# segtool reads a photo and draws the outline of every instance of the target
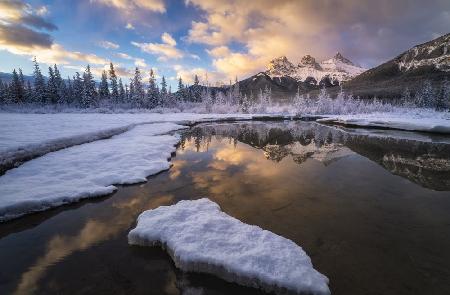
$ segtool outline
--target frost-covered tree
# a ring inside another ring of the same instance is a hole
[[[135,68],[135,73],[132,81],[133,89],[133,94],[131,100],[132,100],[132,104],[136,107],[146,107],[147,103],[146,102],[146,97],[140,71],[138,67]]]
[[[97,95],[95,87],[95,82],[89,66],[88,64],[83,75],[83,90],[81,100],[81,106],[85,108],[92,107],[96,107],[97,105]]]
[[[56,104],[58,101],[58,90],[54,71],[52,67],[50,67],[48,68],[48,72],[47,91],[47,95],[48,103],[52,104]]]
[[[204,105],[207,112],[211,112],[214,103],[212,95],[209,87],[207,87],[202,91],[201,96],[201,100]]]
[[[434,91],[431,83],[428,79],[423,82],[422,88],[418,91],[416,93],[415,100],[415,104],[419,107],[434,108],[435,104],[434,97]]]
[[[181,76],[180,76],[178,81],[177,98],[180,101],[184,101],[185,97],[185,87],[182,80]]]
[[[0,104],[5,104],[7,100],[7,84],[3,82],[3,81],[0,77]]]
[[[78,73],[77,71],[73,77],[73,98],[72,100],[74,104],[78,106],[82,106],[83,102],[82,103],[83,91],[83,81],[79,72]]]
[[[118,79],[115,71],[114,66],[112,62],[110,62],[109,77],[110,81],[111,93],[111,97],[112,101],[116,104],[120,102],[122,100],[118,97],[120,97],[118,81],[116,80]],[[122,91],[123,89],[123,84],[122,86]]]
[[[157,89],[156,81],[155,76],[153,69],[151,69],[150,72],[149,77],[149,81],[147,93],[148,107],[150,108],[154,108],[158,106],[159,104],[159,93]]]
[[[405,107],[409,107],[413,105],[413,99],[411,93],[411,92],[408,87],[406,87],[403,92],[401,97],[400,104]]]
[[[167,84],[165,77],[166,76],[162,76],[161,83],[161,87],[159,97],[160,95],[160,105],[162,106],[167,105],[168,101],[168,97]]]
[[[28,103],[32,102],[33,96],[33,91],[30,80],[27,80],[25,91],[25,101]]]
[[[68,75],[67,80],[67,84],[65,93],[65,97],[64,102],[67,104],[72,104],[74,100],[73,85],[71,78]]]
[[[18,72],[19,77],[19,81],[20,85],[19,85],[21,96],[21,102],[26,102],[26,85],[23,73],[21,68],[19,68],[19,74]]]
[[[103,100],[108,100],[110,95],[109,90],[108,79],[106,71],[105,70],[102,72],[101,79],[99,86],[98,92],[99,94],[99,98]]]
[[[120,79],[119,77],[118,92],[118,98],[116,102],[117,103],[123,103],[126,99],[126,95],[122,81],[121,77]]]
[[[450,106],[450,84],[446,78],[441,84],[439,91],[439,92],[436,96],[436,102],[435,109],[438,111],[442,111],[449,108]]]
[[[36,58],[35,56],[33,60],[34,66],[34,70],[33,74],[34,78],[33,102],[38,103],[44,103],[46,100],[46,89],[45,80],[42,74],[38,63],[37,62]]]
[[[56,63],[54,66],[54,81],[56,88],[56,102],[59,103],[66,103],[67,98],[65,97],[66,95],[66,85],[64,80],[62,78],[59,69],[58,70]]]
[[[8,100],[13,103],[23,103],[24,93],[19,76],[16,70],[14,68],[12,75],[12,80],[10,86],[10,97]]]

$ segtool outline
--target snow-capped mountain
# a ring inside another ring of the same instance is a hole
[[[364,72],[367,69],[357,66],[348,59],[344,57],[339,52],[333,57],[318,63],[315,58],[309,55],[304,56],[296,66],[284,56],[279,57],[274,59],[268,64],[266,73],[271,77],[283,77],[288,76],[302,82],[306,82],[315,85],[324,84],[328,86],[327,84],[337,85],[354,77]]]
[[[383,96],[384,97],[399,97],[406,87],[413,92],[418,91],[426,80],[430,81],[434,88],[438,89],[443,81],[450,80],[450,34],[446,34],[428,42],[415,46],[392,59],[374,68],[368,70],[352,80],[345,83],[344,88],[356,95],[363,97]]]
[[[399,69],[404,72],[426,66],[430,66],[442,71],[450,72],[450,33],[441,37],[426,43],[416,46],[405,52],[399,56],[395,60],[398,65]]]

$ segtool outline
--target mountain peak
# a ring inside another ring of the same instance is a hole
[[[334,60],[342,62],[346,64],[353,65],[354,65],[353,62],[352,62],[348,59],[343,56],[340,52],[337,52],[333,57]]]
[[[305,55],[301,60],[299,66],[300,67],[309,67],[319,69],[320,67],[318,63],[316,62],[315,58],[310,55]]]
[[[288,60],[286,56],[280,56],[270,61],[267,67],[267,71],[269,75],[278,76],[289,76],[294,73],[295,69],[295,66]]]

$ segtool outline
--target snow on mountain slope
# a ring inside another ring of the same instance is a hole
[[[335,56],[331,58],[318,63],[313,56],[307,55],[303,57],[297,66],[292,63],[284,56],[273,59],[268,65],[266,73],[273,78],[283,76],[289,76],[294,78],[299,81],[310,83],[314,85],[324,83],[324,79],[329,78],[329,82],[333,84],[339,84],[344,81],[346,81],[364,72],[366,69],[353,64],[351,61],[344,57],[338,52]]]
[[[435,39],[431,41],[414,47],[397,57],[396,61],[401,71],[406,71],[414,69],[425,66],[431,66],[439,70],[443,71],[450,72],[450,33],[439,38]]]

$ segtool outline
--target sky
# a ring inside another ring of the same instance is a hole
[[[236,78],[243,79],[264,69],[271,59],[283,55],[296,64],[305,54],[313,55],[318,61],[331,57],[338,51],[354,62],[366,68],[370,68],[390,59],[413,46],[450,32],[450,1],[446,0],[346,0],[188,0],[184,1],[170,0],[29,0],[0,0],[0,72],[10,72],[15,68],[21,68],[25,74],[32,74],[32,59],[35,55],[43,70],[56,62],[64,76],[71,76],[77,71],[82,72],[88,63],[97,77],[112,61],[123,80],[128,81],[136,66],[140,68],[145,78],[152,67],[160,78],[163,74],[174,88],[178,77],[182,77],[186,83],[192,83],[194,73],[198,75],[203,83],[225,83]]]

